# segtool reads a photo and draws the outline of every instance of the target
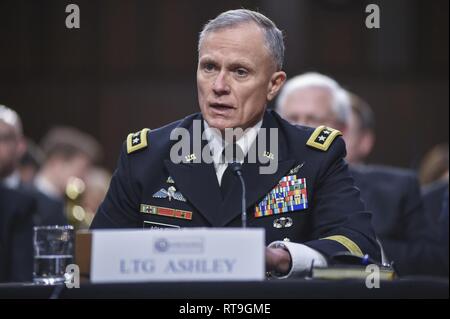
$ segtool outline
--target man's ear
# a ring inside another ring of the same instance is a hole
[[[362,137],[360,141],[360,153],[362,153],[363,158],[364,158],[368,157],[372,150],[374,146],[375,142],[375,135],[371,132],[365,132]]]
[[[17,149],[18,153],[18,157],[21,158],[23,157],[27,150],[27,143],[26,139],[22,136],[19,136],[18,140]]]
[[[285,82],[286,80],[287,74],[283,71],[278,71],[272,74],[268,87],[267,100],[270,101],[274,99]]]

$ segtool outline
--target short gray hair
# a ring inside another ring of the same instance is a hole
[[[285,50],[282,31],[278,29],[275,23],[261,13],[245,9],[238,9],[224,12],[204,25],[204,26],[199,36],[198,47],[199,52],[201,44],[206,35],[215,31],[236,26],[244,23],[253,22],[264,31],[267,49],[272,56],[278,70],[281,70],[283,66],[284,56],[284,50]]]
[[[21,135],[23,131],[22,130],[22,123],[20,118],[16,111],[13,110],[4,105],[0,105],[0,121],[2,121],[8,125],[14,128],[17,132],[17,133]]]
[[[345,125],[347,125],[351,115],[351,103],[349,95],[346,90],[345,90],[333,79],[320,73],[310,72],[294,77],[286,82],[281,91],[276,103],[276,108],[278,112],[282,109],[289,95],[298,90],[313,87],[317,87],[326,89],[330,91],[332,98],[332,110],[338,121]]]

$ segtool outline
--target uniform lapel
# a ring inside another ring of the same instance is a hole
[[[206,164],[203,160],[199,163],[192,162],[175,164],[170,160],[164,160],[165,165],[180,192],[185,196],[192,206],[194,206],[208,221],[213,227],[217,227],[220,221],[218,217],[219,215],[218,208],[222,200],[221,194],[213,162]],[[187,128],[190,134],[190,144],[192,148],[194,135],[192,121]],[[207,144],[207,141],[202,141],[200,153]],[[201,158],[201,153],[198,155],[198,151],[192,152],[197,158]],[[198,116],[195,120],[202,120],[202,116]],[[201,132],[203,132],[203,122],[202,127]]]

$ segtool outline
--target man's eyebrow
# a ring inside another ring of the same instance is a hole
[[[240,68],[238,67],[243,67],[249,69],[254,69],[251,62],[244,60],[236,60],[227,65],[228,68],[233,69]],[[216,64],[217,62],[215,59],[209,56],[205,56],[200,58],[199,61],[200,64],[204,64],[209,63]]]
[[[216,63],[214,59],[210,57],[203,57],[199,59],[200,63]]]
[[[251,63],[244,60],[238,60],[240,61],[235,61],[230,64],[229,67],[232,69],[242,67],[249,69],[253,69],[253,68]]]

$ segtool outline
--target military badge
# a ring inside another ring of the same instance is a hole
[[[274,220],[273,225],[274,228],[279,228],[277,229],[284,228],[288,228],[292,226],[293,225],[293,221],[292,218],[288,217],[282,217]]]
[[[166,190],[163,188],[154,194],[153,195],[154,198],[168,198],[170,202],[172,199],[172,198],[179,201],[186,202],[186,200],[182,194],[179,192],[175,190],[177,189],[173,186],[171,186]]]
[[[170,176],[169,175],[166,181],[166,183],[170,184],[174,184],[175,183],[172,177]]]
[[[295,175],[289,175],[283,177],[279,182],[255,207],[255,211],[254,215],[256,218],[301,210],[308,208],[308,204],[306,182],[306,178],[299,178]]]
[[[274,160],[274,158],[275,158],[273,153],[266,151],[264,151],[263,154],[264,157],[269,159],[270,160]]]
[[[197,158],[195,153],[191,153],[193,154],[189,154],[185,156],[185,160],[188,164],[188,162],[192,162],[196,160]]]
[[[151,205],[141,204],[140,207],[140,212],[145,214],[149,214],[163,216],[176,218],[188,220],[192,220],[192,212],[178,209],[163,207],[155,206]]]
[[[288,175],[293,175],[297,174],[300,169],[304,166],[305,162],[302,163],[296,166],[289,171]]]

